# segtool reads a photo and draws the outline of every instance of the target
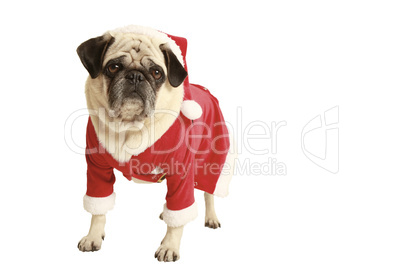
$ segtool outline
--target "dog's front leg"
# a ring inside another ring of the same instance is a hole
[[[180,243],[183,232],[183,230],[184,226],[176,227],[171,227],[167,226],[167,232],[158,249],[155,254],[155,258],[157,258],[159,262],[160,261],[169,262],[174,261],[172,262],[179,260],[180,256],[179,251],[180,247]]]
[[[106,216],[104,215],[92,215],[91,224],[90,229],[88,235],[82,238],[78,245],[79,250],[80,250],[84,252],[92,251],[96,251],[100,250],[102,242],[102,240],[104,240],[105,235],[105,231],[104,231],[106,220]]]

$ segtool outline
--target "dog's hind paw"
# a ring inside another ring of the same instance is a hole
[[[221,225],[214,211],[212,213],[207,211],[205,218],[205,227],[212,228],[212,229],[216,229],[221,227]]]
[[[205,227],[211,228],[214,229],[220,228],[221,226],[220,222],[216,219],[206,219],[205,223]]]

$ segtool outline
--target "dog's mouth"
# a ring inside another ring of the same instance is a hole
[[[123,102],[120,112],[121,118],[124,121],[133,121],[137,119],[137,121],[142,114],[143,114],[145,105],[142,99],[130,99],[130,100]]]
[[[118,119],[122,121],[130,122],[135,121],[141,121],[144,119],[145,115],[145,103],[142,98],[128,98],[124,100],[123,100],[120,106],[116,107],[113,109],[109,110],[109,113],[110,117]]]
[[[144,122],[146,118],[150,117],[154,109],[155,105],[155,94],[150,87],[140,88],[125,87],[121,87],[117,86],[112,87],[109,93],[108,99],[109,107],[109,117],[114,119],[114,122],[122,122],[126,123],[139,122]]]

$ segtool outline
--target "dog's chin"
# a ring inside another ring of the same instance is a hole
[[[145,116],[145,106],[143,101],[139,99],[131,99],[124,101],[122,105],[117,109],[111,109],[109,112],[110,117],[117,119],[118,121],[129,122],[140,121],[144,120]]]

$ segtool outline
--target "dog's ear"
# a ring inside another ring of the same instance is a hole
[[[77,49],[78,56],[79,56],[82,63],[89,73],[92,79],[96,78],[100,74],[102,67],[104,56],[109,46],[114,42],[114,38],[109,34],[105,34],[105,35],[90,39],[82,43]]]
[[[165,65],[166,63],[168,73],[167,74],[169,82],[173,87],[177,87],[184,81],[187,76],[187,73],[182,64],[181,64],[176,56],[169,47],[166,42],[166,44],[162,44],[159,46],[164,56],[165,60]]]

